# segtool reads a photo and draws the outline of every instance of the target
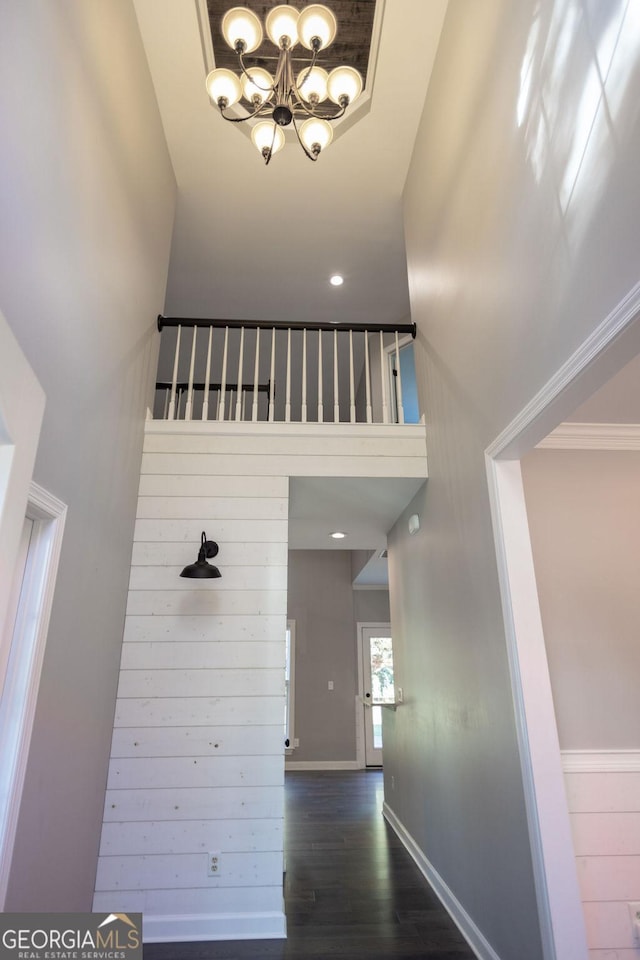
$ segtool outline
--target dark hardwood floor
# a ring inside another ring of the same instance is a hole
[[[236,941],[144,945],[144,960],[397,960],[473,960],[474,955],[404,848],[382,816],[383,788],[381,770],[286,774],[286,873],[285,892],[288,940]]]

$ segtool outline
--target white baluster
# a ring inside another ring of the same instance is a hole
[[[209,396],[211,359],[213,327],[210,325],[209,332],[207,356],[204,390],[202,414],[201,420],[208,420]]]
[[[334,421],[335,423],[339,422],[340,417],[339,412],[339,395],[338,372],[338,344],[337,329],[334,329],[333,358],[333,369],[334,391]]]
[[[258,411],[258,400],[259,396],[258,387],[259,365],[259,344],[260,328],[256,328],[256,340],[254,366],[254,384],[252,410],[252,420],[253,422],[257,421]]]
[[[322,331],[318,330],[318,410],[317,419],[319,423],[323,422],[323,374],[322,351]]]
[[[271,349],[270,370],[269,399],[269,409],[268,416],[269,422],[273,422],[274,418],[274,403],[275,381],[275,348],[276,330],[274,326],[272,329]]]
[[[301,422],[306,423],[307,421],[307,347],[306,340],[307,332],[305,327],[303,331],[302,368],[302,387],[301,410]]]
[[[168,419],[171,420],[175,419],[176,411],[176,387],[177,381],[181,334],[181,325],[178,325],[175,351],[173,372],[171,392],[171,396],[169,406]]]
[[[226,382],[227,378],[228,337],[229,329],[228,325],[225,329],[222,366],[222,374],[220,392],[220,396],[218,412],[218,419],[222,421],[225,419]]]
[[[355,393],[354,370],[353,345],[353,331],[349,329],[349,348],[350,370],[350,422],[355,424],[356,420]]]
[[[367,423],[372,423],[371,389],[370,367],[369,354],[369,348],[368,331],[365,330],[364,338],[365,360],[365,377],[366,399],[366,417]]]
[[[166,420],[168,419],[168,415],[170,392],[171,392],[169,386],[165,390],[165,394],[163,414],[163,419]]]
[[[241,328],[238,365],[237,386],[237,400],[236,405],[235,420],[238,421],[241,419],[242,409],[242,393],[243,371],[244,338],[244,327]]]
[[[382,401],[382,421],[385,425],[389,423],[388,399],[387,386],[387,379],[385,367],[385,355],[382,329],[379,334],[380,348],[380,363],[381,379]]]
[[[181,386],[178,390],[176,409],[176,419],[181,419],[181,404],[183,393],[183,389]]]
[[[189,372],[188,389],[185,410],[185,420],[191,421],[192,417],[193,393],[194,366],[195,364],[197,328],[195,325],[193,329],[192,346]]]
[[[398,423],[404,424],[404,414],[402,392],[402,385],[399,350],[398,332],[395,330],[395,335],[396,383],[396,400]]]
[[[290,422],[291,418],[291,329],[289,328],[287,332],[287,349],[286,372],[285,408],[285,422]]]

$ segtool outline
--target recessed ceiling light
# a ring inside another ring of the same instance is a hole
[[[341,531],[335,531],[330,534],[332,538],[337,539],[342,539],[346,537],[345,533]]]
[[[340,274],[335,274],[330,277],[330,283],[334,286],[339,286],[344,283],[344,279]]]

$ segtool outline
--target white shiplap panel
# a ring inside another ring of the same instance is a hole
[[[231,590],[250,591],[255,589],[287,591],[287,566],[239,566],[225,567],[225,555],[221,552],[212,562],[218,567],[222,577],[214,581],[205,579],[199,580],[180,577],[183,566],[136,566],[131,568],[129,590],[148,590],[213,591],[227,591]],[[196,558],[195,553],[188,562],[193,563]]]
[[[160,642],[196,642],[213,641],[237,644],[245,642],[280,642],[286,630],[286,616],[281,614],[269,616],[264,615],[182,616],[128,616],[125,621],[124,644],[147,641]]]
[[[577,873],[583,902],[592,901],[634,901],[640,894],[640,856],[601,856],[597,857],[576,857]]]
[[[259,497],[266,498],[275,497],[286,498],[288,494],[288,477],[268,477],[251,475],[247,476],[221,476],[173,475],[143,474],[140,481],[139,496],[184,497]]]
[[[203,435],[199,436],[174,433],[169,436],[145,436],[144,454],[161,454],[185,457],[196,455],[207,455],[214,463],[223,456],[232,463],[238,461],[239,457],[250,455],[256,459],[271,455],[292,459],[303,456],[315,456],[320,448],[327,457],[426,457],[426,443],[424,434],[410,437],[397,429],[392,434],[378,435],[373,430],[367,435],[359,435],[357,430],[352,431],[352,435],[332,436],[316,431],[316,435],[272,436],[255,434],[251,437]],[[279,472],[272,473],[261,466],[259,471],[266,476],[278,476]]]
[[[208,855],[205,851],[199,854],[104,857],[99,857],[96,881],[96,891],[117,890],[125,887],[144,889],[173,889],[214,886],[241,887],[255,885],[282,885],[283,853],[251,851],[244,853],[227,853],[221,863],[221,874],[215,878],[207,875]]]
[[[260,471],[267,475],[326,477],[408,477],[427,478],[426,458],[422,456],[399,456],[394,453],[394,445],[390,444],[382,454],[369,456],[328,456],[321,453],[307,456],[288,456],[264,455],[261,459]],[[143,455],[142,471],[146,474],[157,474],[234,475],[238,473],[255,473],[258,469],[256,457],[252,455],[216,458],[206,454],[171,454],[149,453]]]
[[[277,669],[284,670],[285,651],[281,642],[256,641],[241,643],[217,642],[196,642],[183,640],[179,642],[149,642],[127,643],[122,646],[121,670],[171,669]]]
[[[127,606],[127,615],[185,616],[200,615],[210,616],[221,615],[287,615],[287,590],[240,590],[236,591],[216,589],[217,580],[206,581],[213,585],[210,590],[174,591],[153,590],[129,591]]]
[[[283,734],[282,723],[269,726],[205,726],[116,728],[113,733],[111,758],[134,757],[183,757],[263,755],[276,754],[283,750]]]
[[[137,891],[123,890],[95,893],[93,908],[96,912],[108,913],[113,912],[143,912],[146,916],[207,915],[238,913],[238,890],[234,888],[209,887],[209,888]],[[275,912],[282,910],[282,885],[279,886],[260,886],[244,887],[241,892],[241,911],[250,915],[254,913]]]
[[[282,519],[288,516],[288,498],[232,497],[190,497],[168,496],[163,497],[141,496],[138,500],[136,518],[196,519],[203,518],[204,528],[219,519],[231,518],[248,519]]]
[[[266,566],[271,565],[286,566],[288,562],[288,548],[286,542],[252,542],[242,543],[222,541],[217,535],[216,540],[219,546],[219,556],[224,558],[225,569],[231,566]],[[198,545],[191,542],[138,542],[133,545],[132,566],[172,566],[181,568],[194,561]]]
[[[192,819],[196,820],[263,819],[282,819],[284,807],[284,788],[280,786],[263,786],[239,788],[231,787],[215,788],[136,790],[116,790],[106,792],[104,822],[121,821],[125,822]]]
[[[279,520],[255,519],[249,520],[245,518],[224,519],[216,518],[213,526],[205,530],[207,536],[220,544],[231,542],[238,543],[264,542],[269,543],[288,543],[288,518]],[[163,518],[136,519],[134,531],[134,541],[155,542],[188,543],[193,551],[199,547],[203,526],[201,518],[180,520]]]
[[[632,812],[640,809],[640,772],[595,772],[593,773],[565,773],[565,780],[569,813],[603,812],[608,811]]]
[[[640,855],[640,812],[607,812],[605,813],[574,813],[571,817],[571,824],[576,856],[636,855]]]
[[[274,819],[246,820],[229,820],[177,821],[147,822],[143,826],[138,822],[104,824],[100,852],[101,856],[198,853],[212,851],[228,852],[241,851],[281,851],[283,843],[283,821]]]
[[[616,950],[631,946],[631,927],[629,910],[626,902],[587,902],[583,906],[587,931],[587,938],[589,946],[594,949],[601,949]]]
[[[276,697],[284,695],[284,671],[280,669],[250,669],[246,670],[228,669],[168,669],[164,670],[121,670],[117,698],[178,698],[219,697],[223,698],[242,697]]]
[[[284,710],[284,698],[279,696],[269,697],[199,697],[183,698],[177,697],[149,699],[145,698],[118,700],[116,704],[115,727],[210,726],[214,725],[231,726],[255,725],[272,726],[283,722]]]
[[[254,756],[119,758],[110,760],[107,790],[119,790],[144,789],[150,791],[177,786],[184,788],[215,787],[278,786],[284,782],[284,757],[282,748],[277,756]]]

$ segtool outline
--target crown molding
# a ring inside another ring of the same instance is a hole
[[[560,425],[536,445],[536,449],[562,449],[624,451],[640,451],[640,424],[578,423],[565,422]]]

